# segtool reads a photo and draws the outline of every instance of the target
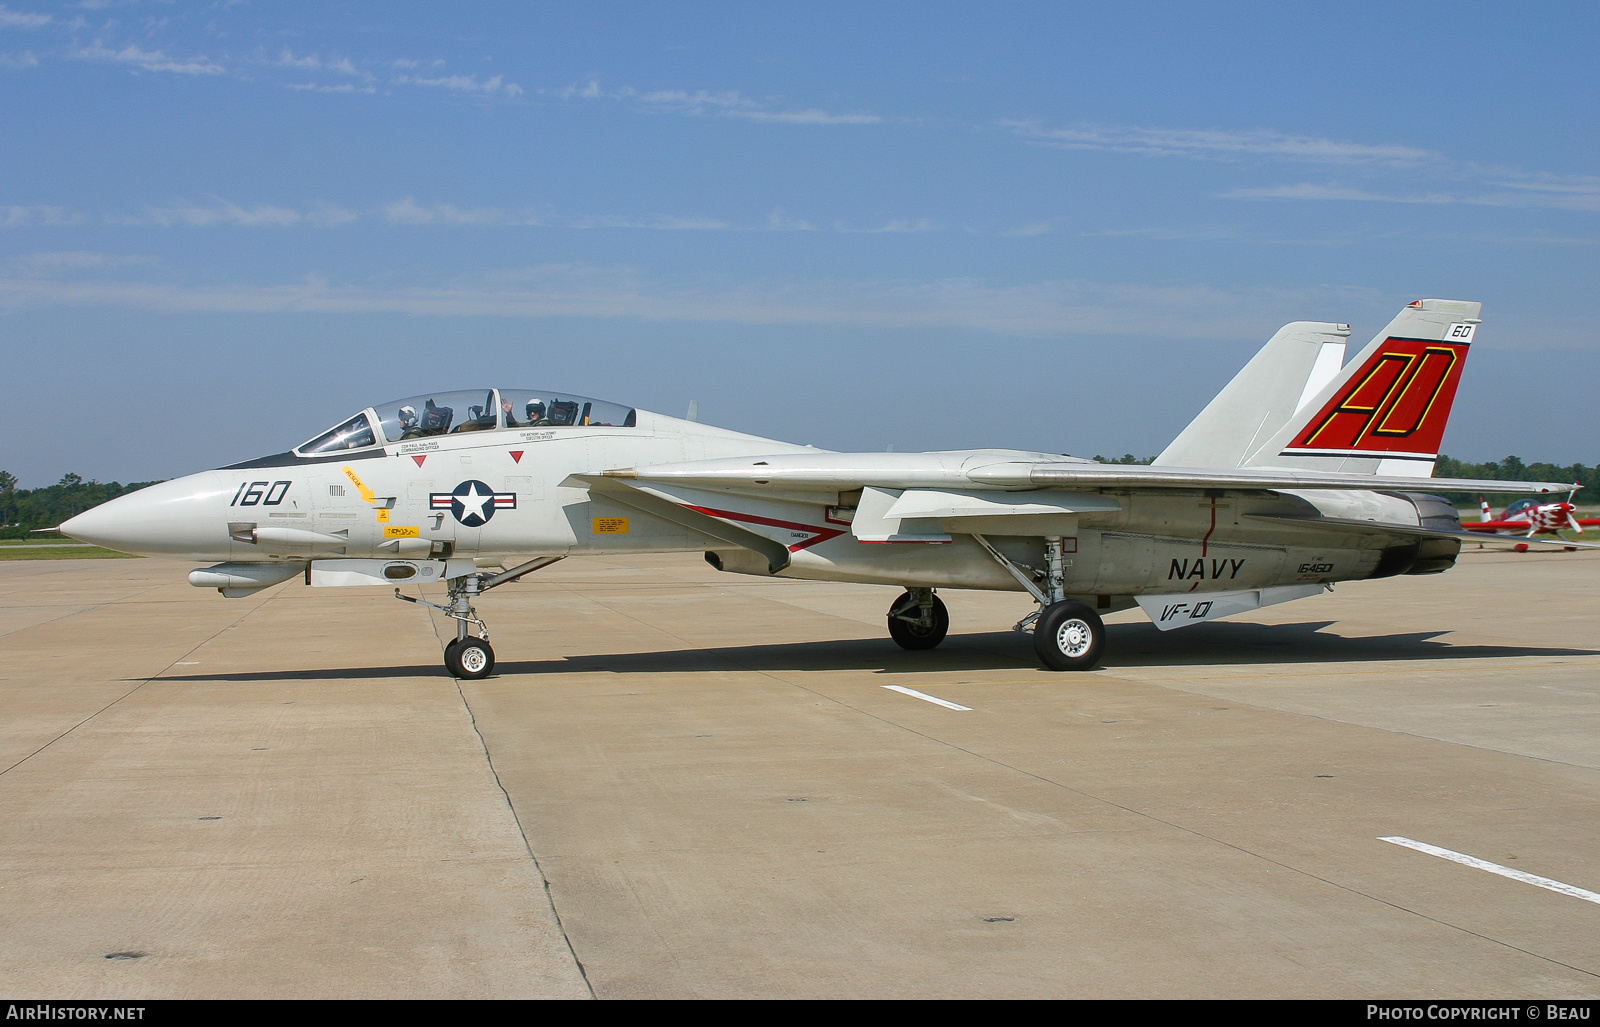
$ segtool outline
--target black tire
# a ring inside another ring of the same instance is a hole
[[[475,680],[487,677],[494,670],[495,660],[492,648],[487,640],[470,636],[463,640],[457,640],[445,649],[445,663],[448,671],[455,677],[468,680]]]
[[[937,647],[946,637],[950,622],[946,607],[936,595],[932,597],[932,625],[919,624],[921,609],[909,591],[902,594],[891,606],[887,619],[889,634],[900,647],[909,650],[927,650]]]
[[[1094,610],[1084,603],[1069,600],[1053,604],[1044,610],[1035,625],[1034,646],[1037,654],[1047,669],[1062,671],[1080,671],[1092,669],[1100,660],[1105,645],[1106,633],[1102,620]]]

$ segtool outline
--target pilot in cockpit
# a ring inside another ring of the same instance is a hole
[[[414,407],[408,405],[404,405],[399,408],[398,415],[399,425],[401,429],[401,439],[408,439],[417,437],[423,434],[418,415]]]
[[[537,399],[531,399],[527,402],[525,410],[527,426],[547,426],[551,422],[547,419],[545,404]]]

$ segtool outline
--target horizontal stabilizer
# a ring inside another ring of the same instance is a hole
[[[1534,495],[1570,492],[1570,483],[1384,476],[1291,467],[1196,468],[1114,464],[1030,454],[980,451],[972,453],[880,454],[776,454],[754,464],[747,459],[719,459],[607,471],[597,476],[573,476],[584,481],[673,485],[753,495],[817,493],[819,499],[860,488],[954,490],[1060,489],[1065,490],[1273,490],[1328,489],[1465,492]],[[1034,494],[1032,502],[1052,502]]]
[[[1571,484],[1544,482],[1521,482],[1421,477],[1379,477],[1361,474],[1256,468],[1241,468],[1229,471],[1188,468],[1158,468],[1135,465],[1035,465],[1028,470],[1027,481],[1039,485],[1115,488],[1256,489],[1276,490],[1315,489],[1469,492],[1494,491],[1521,494],[1546,494],[1570,491]]]
[[[1530,544],[1567,549],[1600,549],[1600,544],[1576,542],[1562,539],[1544,539],[1536,537],[1495,535],[1479,531],[1437,529],[1414,525],[1406,525],[1354,519],[1262,514],[1245,514],[1246,519],[1283,522],[1310,528],[1327,528],[1346,532],[1411,536],[1424,539],[1452,539],[1482,544],[1500,544],[1506,546],[1526,546]]]

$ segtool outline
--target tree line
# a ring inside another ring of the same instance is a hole
[[[20,538],[28,536],[33,529],[54,527],[73,516],[116,497],[158,483],[153,481],[128,483],[87,481],[75,473],[67,473],[55,485],[34,489],[16,489],[16,476],[0,470],[0,538]]]
[[[1582,486],[1576,496],[1575,502],[1589,504],[1600,502],[1600,465],[1588,467],[1580,463],[1569,465],[1557,465],[1545,462],[1526,464],[1517,456],[1509,456],[1497,462],[1468,463],[1441,454],[1433,471],[1435,477],[1488,479],[1504,481],[1537,481],[1575,483]],[[1476,502],[1477,495],[1443,493],[1453,500]]]

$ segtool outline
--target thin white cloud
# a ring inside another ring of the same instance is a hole
[[[1347,201],[1413,204],[1456,204],[1504,207],[1533,207],[1600,212],[1600,179],[1576,178],[1563,182],[1496,182],[1505,192],[1422,192],[1412,193],[1382,192],[1330,183],[1301,183],[1237,189],[1221,194],[1222,198],[1256,200]]]
[[[425,206],[418,204],[413,197],[409,196],[383,207],[383,216],[389,223],[407,225],[482,225],[506,223],[506,215],[502,210],[494,208],[464,209],[448,203]]]
[[[113,224],[206,227],[223,226],[246,227],[288,227],[302,225],[326,227],[349,223],[360,216],[352,211],[330,205],[318,205],[306,210],[268,205],[244,206],[216,197],[210,197],[206,205],[180,199],[164,207],[146,206],[140,216],[108,219]]]
[[[4,5],[0,5],[0,29],[32,29],[39,28],[51,23],[53,19],[52,15],[27,12],[21,12],[13,11]]]
[[[1003,235],[1013,237],[1034,237],[1052,233],[1058,230],[1060,226],[1060,219],[1048,219],[1031,223],[1004,230]]]
[[[15,257],[9,262],[12,267],[24,274],[57,274],[91,270],[101,270],[118,267],[154,265],[160,263],[156,257],[147,255],[110,254],[88,251],[60,251],[26,254]]]
[[[1234,240],[1239,238],[1239,233],[1235,229],[1219,227],[1176,228],[1147,227],[1146,228],[1116,229],[1077,233],[1080,238],[1140,238],[1171,241],[1184,240]]]
[[[873,227],[852,227],[838,221],[834,224],[835,231],[854,234],[913,233],[939,230],[940,226],[928,219],[898,219]]]
[[[352,94],[359,93],[370,94],[376,92],[376,88],[370,85],[360,86],[347,82],[330,85],[324,85],[312,82],[304,83],[288,83],[287,87],[292,90],[326,93],[339,93]]]
[[[569,229],[726,230],[738,227],[721,220],[692,216],[660,215],[643,217],[618,215],[590,216],[567,216],[531,211],[508,212],[498,208],[462,208],[450,203],[424,205],[409,196],[381,208],[384,219],[392,224],[419,226],[428,225],[459,225],[562,228]]]
[[[593,218],[575,219],[563,222],[544,221],[543,224],[558,224],[562,227],[587,228],[622,228],[677,231],[701,231],[728,230],[736,227],[730,223],[708,218],[673,216],[664,215],[644,218],[617,216],[605,216]]]
[[[1096,150],[1159,156],[1174,156],[1218,160],[1262,158],[1312,163],[1412,165],[1439,159],[1435,152],[1407,146],[1353,143],[1311,136],[1295,136],[1268,130],[1234,131],[1131,127],[1078,126],[1065,128],[1047,128],[1030,121],[1000,121],[998,125],[1031,142],[1065,149]]]
[[[473,281],[395,288],[332,284],[318,276],[280,285],[196,286],[149,282],[23,278],[0,279],[0,308],[12,310],[40,306],[111,306],[170,311],[383,313],[465,317],[570,317],[748,324],[800,324],[892,328],[950,328],[1016,336],[1149,335],[1189,339],[1266,337],[1288,314],[1333,308],[1363,317],[1393,301],[1368,289],[1332,288],[1226,290],[1209,286],[1112,283],[1065,280],[1001,286],[975,279],[948,279],[924,282],[817,282],[718,288],[687,288],[642,281],[634,271],[560,265],[510,270]]]
[[[498,74],[480,82],[475,75],[446,75],[430,78],[422,78],[402,74],[395,77],[393,83],[399,85],[412,85],[442,88],[462,92],[515,97],[523,94],[524,90],[519,84],[505,81],[503,76]]]
[[[158,50],[145,51],[132,43],[119,50],[106,47],[97,39],[94,44],[70,52],[70,56],[83,60],[106,61],[136,65],[146,71],[199,75],[213,75],[225,73],[226,68],[203,57],[187,60],[170,58],[164,51]]]
[[[817,230],[813,224],[802,219],[791,218],[780,208],[774,208],[768,215],[766,227],[770,230],[786,230],[813,231]]]
[[[1341,201],[1417,204],[1456,204],[1600,211],[1600,176],[1564,175],[1490,167],[1456,160],[1438,152],[1402,145],[1374,145],[1262,130],[1238,131],[1132,127],[1077,126],[1051,129],[1030,121],[1001,121],[999,126],[1034,144],[1070,149],[1224,161],[1259,160],[1346,166],[1371,181],[1383,176],[1432,179],[1427,185],[1406,188],[1333,182],[1306,182],[1244,187],[1221,193],[1222,198],[1260,200]],[[1011,230],[1012,235],[1041,234],[1053,230],[1054,222],[1044,221]]]
[[[735,91],[677,90],[659,90],[643,92],[626,85],[613,90],[604,90],[596,79],[580,85],[570,85],[556,92],[560,98],[568,100],[609,100],[629,103],[641,110],[692,116],[713,116],[735,118],[758,122],[806,125],[856,125],[881,123],[884,118],[870,113],[834,113],[815,108],[788,110],[776,108],[773,103],[754,100]]]
[[[35,206],[0,205],[0,227],[59,226],[85,224],[88,219],[83,213],[59,207],[43,205]]]
[[[814,108],[788,111],[736,110],[725,111],[725,116],[759,122],[810,125],[851,125],[876,124],[883,120],[880,116],[869,114],[834,114]]]
[[[320,55],[312,54],[297,56],[290,50],[284,48],[276,60],[272,62],[276,66],[308,71],[322,71],[350,76],[371,79],[371,75],[357,68],[347,57],[323,59]]]
[[[577,230],[622,229],[661,231],[819,231],[817,224],[790,216],[781,208],[774,208],[763,221],[742,224],[724,219],[690,214],[636,214],[574,215],[533,208],[467,207],[447,202],[423,203],[410,195],[375,208],[353,210],[324,202],[305,207],[241,203],[211,195],[200,201],[179,198],[165,204],[146,204],[138,213],[95,216],[54,206],[0,206],[0,227],[52,226],[85,224],[93,220],[108,226],[213,227],[334,227],[369,218],[399,226],[459,226],[540,228]],[[862,227],[836,221],[829,230],[849,234],[913,233],[944,230],[933,220],[905,218]]]
[[[30,51],[25,51],[19,54],[0,53],[0,68],[11,68],[16,69],[36,67],[40,63],[37,57]]]

